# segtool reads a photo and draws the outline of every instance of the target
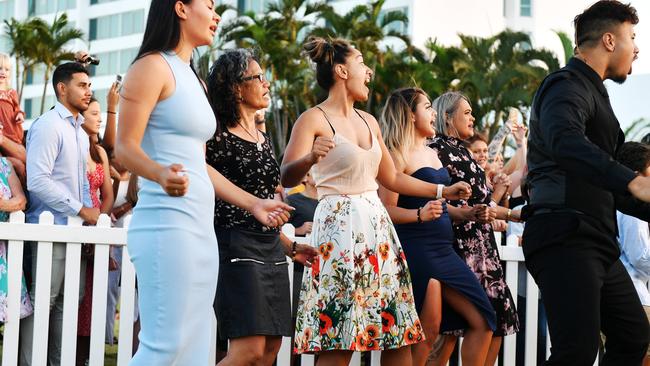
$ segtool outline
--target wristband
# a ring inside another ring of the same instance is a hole
[[[512,211],[511,209],[508,209],[506,216],[506,221],[511,221],[511,217]]]
[[[421,211],[422,207],[419,207],[417,210],[417,223],[420,224],[423,222],[421,218]]]
[[[297,246],[297,242],[295,241],[292,242],[291,251],[291,256],[292,260],[294,259],[297,253],[296,246]]]
[[[445,186],[441,184],[438,184],[437,187],[436,199],[438,199],[442,198],[443,190]]]

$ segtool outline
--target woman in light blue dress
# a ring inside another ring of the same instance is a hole
[[[214,134],[216,123],[203,86],[191,65],[191,56],[195,47],[211,44],[220,18],[214,11],[214,3],[210,0],[160,0],[152,2],[141,48],[125,79],[121,94],[116,152],[117,159],[141,179],[138,204],[134,210],[128,233],[128,251],[135,266],[138,282],[141,323],[140,346],[130,365],[162,366],[171,365],[207,365],[211,340],[212,305],[216,288],[218,269],[218,249],[213,226],[213,212],[215,193],[221,199],[248,210],[265,225],[278,226],[287,221],[290,207],[279,201],[259,199],[238,188],[205,163],[204,143]]]

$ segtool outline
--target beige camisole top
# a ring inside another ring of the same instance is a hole
[[[312,167],[311,172],[315,182],[319,199],[329,195],[347,195],[358,194],[370,191],[375,191],[379,188],[376,179],[382,155],[378,140],[371,130],[367,122],[355,108],[355,111],[367,125],[372,137],[372,145],[367,151],[336,132],[323,109],[317,107],[324,115],[334,134],[333,138],[335,145],[321,161]]]

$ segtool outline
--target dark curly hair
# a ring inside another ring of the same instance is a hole
[[[603,34],[612,30],[612,28],[626,22],[636,25],[639,21],[636,9],[629,4],[624,4],[615,0],[602,0],[595,3],[583,12],[574,18],[575,38],[575,42],[577,46],[585,45],[591,46],[602,37]]]
[[[225,127],[235,127],[240,119],[238,105],[240,102],[236,87],[242,83],[242,79],[251,61],[260,62],[254,51],[247,49],[233,49],[231,50],[226,50],[213,64],[207,79],[207,83],[208,97],[210,102],[218,124],[218,129],[221,131]]]
[[[650,164],[650,145],[638,142],[634,142],[630,141],[623,144],[619,149],[617,153],[616,160],[620,162],[620,163],[636,172],[641,172],[647,169]]]

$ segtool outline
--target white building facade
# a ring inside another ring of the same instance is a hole
[[[572,34],[572,18],[595,0],[387,0],[383,9],[404,11],[411,21],[399,29],[410,35],[415,45],[423,46],[429,38],[436,39],[439,43],[449,45],[459,43],[458,33],[480,36],[490,36],[507,28],[523,31],[531,35],[534,47],[544,47],[552,50],[562,59],[563,51],[559,40],[553,30],[561,30]],[[72,25],[82,30],[85,35],[84,41],[78,41],[71,48],[87,51],[101,59],[100,65],[92,70],[93,87],[100,102],[104,102],[107,91],[117,74],[125,74],[140,45],[151,0],[0,0],[0,21],[14,17],[21,20],[35,15],[51,21],[57,13],[66,12]],[[23,105],[29,119],[38,116],[43,88],[43,70],[37,70],[28,77],[23,99]],[[264,11],[266,4],[274,0],[223,0],[243,11],[252,10],[258,12]],[[368,0],[328,0],[330,4],[342,13]],[[45,104],[47,109],[54,103],[53,88],[49,85]],[[7,52],[10,46],[4,35],[0,41],[0,51]]]

